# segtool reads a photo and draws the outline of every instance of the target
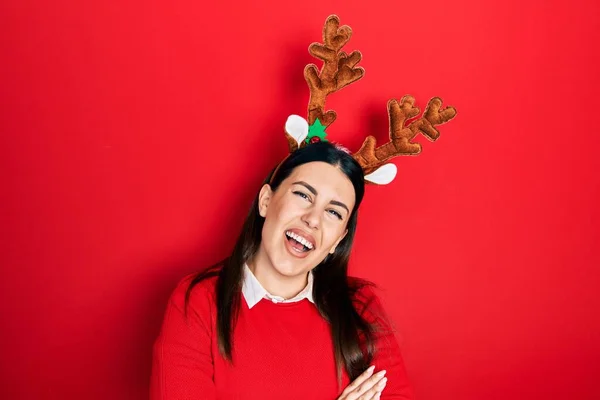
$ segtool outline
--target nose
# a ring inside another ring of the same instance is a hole
[[[319,229],[320,227],[320,214],[316,207],[310,207],[304,214],[301,219],[309,228],[314,229]]]

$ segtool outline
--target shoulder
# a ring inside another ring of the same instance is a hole
[[[217,278],[216,274],[194,273],[185,276],[178,281],[170,296],[170,303],[178,308],[185,309],[188,307],[196,311],[207,311],[214,304],[215,294],[215,289]]]
[[[380,292],[376,284],[368,280],[356,277],[348,277],[348,281],[351,297],[357,312],[364,318],[371,323],[389,325],[389,319],[378,292]]]
[[[194,274],[189,274],[179,280],[171,291],[164,314],[160,338],[158,342],[161,346],[167,344],[174,345],[199,337],[212,335],[216,312],[214,297],[214,288],[216,277]],[[197,280],[200,276],[205,278]]]
[[[364,303],[379,302],[379,297],[377,293],[378,289],[376,284],[368,280],[362,278],[356,277],[348,277],[348,284],[350,291],[351,296],[354,302],[359,304]]]

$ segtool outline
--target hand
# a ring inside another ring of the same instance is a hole
[[[364,372],[349,385],[344,390],[337,400],[378,400],[387,382],[387,378],[384,378],[386,371],[384,370],[373,375],[375,366],[372,366]]]

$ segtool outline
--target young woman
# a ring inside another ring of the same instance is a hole
[[[231,256],[218,265],[183,279],[170,297],[162,328],[154,347],[151,398],[155,400],[208,399],[300,399],[322,400],[413,399],[399,347],[379,301],[368,282],[347,276],[349,258],[357,224],[357,213],[364,194],[364,176],[360,165],[346,152],[325,141],[309,145],[293,152],[267,178],[252,206]]]

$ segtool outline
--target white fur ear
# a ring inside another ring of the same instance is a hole
[[[393,181],[397,173],[397,168],[395,164],[389,163],[382,166],[370,174],[366,175],[364,179],[377,184],[383,185],[388,184]]]
[[[301,143],[305,140],[308,135],[309,125],[305,119],[300,116],[296,115],[290,115],[287,119],[285,126],[285,131],[297,141],[299,148]]]

